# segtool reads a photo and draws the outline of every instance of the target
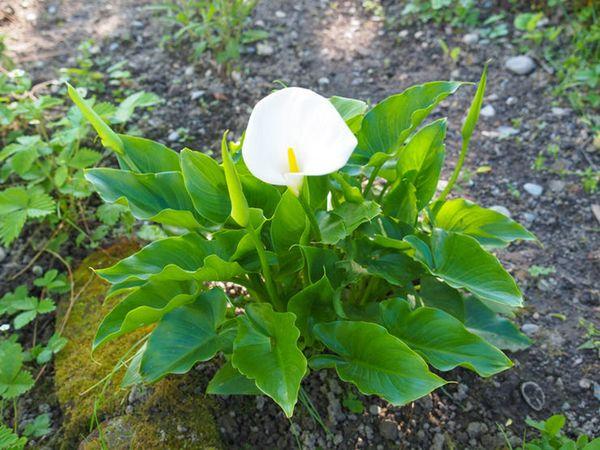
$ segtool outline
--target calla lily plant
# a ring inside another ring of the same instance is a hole
[[[167,235],[112,266],[95,271],[112,285],[108,295],[121,298],[99,327],[92,348],[140,328],[151,326],[149,335],[129,350],[123,385],[154,382],[170,374],[181,374],[216,357],[220,368],[208,384],[207,393],[229,395],[267,395],[290,417],[299,399],[310,402],[301,392],[303,379],[316,371],[329,369],[366,395],[377,395],[396,405],[406,404],[449,382],[439,374],[460,366],[487,378],[513,365],[504,352],[525,348],[530,342],[509,319],[513,310],[522,306],[522,293],[490,249],[505,247],[515,240],[536,240],[530,232],[506,216],[462,198],[448,198],[463,163],[477,121],[486,83],[487,68],[481,77],[462,129],[462,148],[458,164],[443,192],[437,188],[445,156],[446,119],[425,120],[440,102],[460,89],[472,88],[472,83],[438,81],[414,86],[370,106],[360,100],[341,97],[325,98],[309,90],[295,87],[278,90],[259,101],[252,112],[241,144],[222,137],[222,163],[191,148],[176,152],[155,141],[113,133],[74,88],[68,92],[107,145],[115,150],[119,167],[87,170],[86,177],[104,201],[128,205],[134,217],[162,225]],[[236,294],[223,291],[223,283],[233,283]]]

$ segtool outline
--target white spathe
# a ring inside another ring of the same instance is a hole
[[[264,182],[276,185],[288,185],[297,195],[304,176],[318,176],[334,172],[345,166],[358,141],[329,100],[310,90],[296,87],[292,87],[279,90],[267,96],[258,102],[251,113],[242,148],[242,156],[251,173]]]

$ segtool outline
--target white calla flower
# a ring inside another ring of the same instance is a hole
[[[281,89],[269,95],[258,102],[251,113],[242,148],[243,159],[251,173],[264,182],[276,185],[287,185],[297,196],[305,176],[317,176],[335,172],[345,165],[357,144],[357,140],[343,119],[329,100],[310,90],[296,87]]]

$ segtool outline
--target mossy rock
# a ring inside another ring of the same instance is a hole
[[[81,441],[80,449],[102,448],[100,440],[109,448],[137,448],[152,449],[181,448],[204,449],[221,447],[215,423],[210,411],[211,401],[201,393],[196,393],[196,388],[201,381],[196,373],[180,377],[168,378],[146,389],[146,395],[143,401],[137,401],[135,408],[128,404],[129,391],[119,388],[123,374],[122,370],[108,378],[119,359],[147,333],[149,329],[143,329],[106,344],[91,355],[91,344],[98,326],[103,318],[122,298],[118,296],[104,300],[109,285],[94,274],[90,268],[100,268],[109,266],[136,251],[140,247],[134,242],[122,242],[104,250],[99,251],[86,258],[74,273],[76,301],[72,306],[63,334],[68,340],[68,344],[57,356],[55,363],[55,383],[57,395],[63,414],[63,423],[61,432],[63,448],[73,448]],[[68,298],[59,305],[57,313],[57,325],[61,324],[69,308]],[[89,434],[92,417],[103,432],[96,431],[83,440]],[[89,389],[98,383],[98,388]]]

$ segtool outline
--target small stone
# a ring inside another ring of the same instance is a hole
[[[530,212],[525,212],[522,214],[524,225],[526,226],[530,226],[535,220],[537,216],[534,213]]]
[[[491,105],[485,105],[480,111],[480,115],[486,118],[491,118],[495,116],[496,112],[495,113],[495,108]]]
[[[381,407],[378,405],[374,404],[369,406],[369,412],[373,415],[379,415],[381,412]]]
[[[2,262],[6,257],[6,252],[4,248],[2,247],[0,247],[0,262]]]
[[[239,83],[242,79],[241,73],[238,71],[235,70],[231,72],[231,77],[234,82]]]
[[[48,14],[53,15],[57,12],[57,6],[55,5],[50,5],[48,8]]]
[[[390,440],[394,440],[398,438],[398,427],[396,423],[391,420],[385,420],[380,423],[379,428],[380,434],[386,439]]]
[[[472,45],[476,44],[479,40],[479,35],[476,33],[469,33],[464,35],[462,40],[463,42],[464,43],[468,45]]]
[[[519,134],[519,130],[515,128],[508,126],[501,126],[497,128],[497,131],[500,136],[504,138],[512,136]]]
[[[403,39],[409,36],[409,30],[404,29],[398,33],[398,37]]]
[[[318,84],[322,86],[327,85],[331,82],[330,81],[329,78],[325,77],[320,77],[318,81]]]
[[[190,96],[192,101],[193,101],[197,100],[205,95],[205,91],[203,90],[194,90],[196,91],[192,91]]]
[[[256,50],[258,55],[261,56],[268,56],[273,54],[274,52],[274,48],[269,44],[265,42],[258,42],[256,46]]]
[[[526,323],[521,327],[521,331],[527,335],[528,336],[533,336],[538,333],[540,326],[532,323]]]
[[[119,48],[119,44],[118,42],[114,42],[110,44],[108,49],[111,53]]]
[[[527,75],[534,71],[536,67],[535,61],[530,57],[526,55],[518,55],[520,56],[511,57],[507,59],[505,63],[505,67],[510,71],[518,75]]]
[[[536,383],[531,381],[527,381],[522,384],[520,390],[523,397],[526,402],[530,407],[536,411],[541,411],[545,404],[545,395],[543,391],[540,386]]]
[[[179,140],[179,135],[178,131],[174,131],[170,132],[167,138],[169,142],[175,142]]]
[[[512,96],[511,96],[507,98],[506,103],[508,106],[512,106],[517,104],[518,102],[517,98]]]
[[[583,378],[581,379],[580,379],[578,384],[580,388],[588,390],[592,385],[592,382],[588,379],[587,378]]]
[[[184,72],[185,76],[189,77],[193,76],[195,71],[193,66],[187,66]]]
[[[560,180],[551,180],[549,184],[549,188],[551,191],[556,193],[564,191],[566,184],[564,181]]]
[[[286,13],[280,10],[279,10],[275,12],[275,16],[280,19],[282,19],[286,17]]]
[[[533,183],[525,183],[523,186],[524,190],[534,197],[539,197],[543,192],[543,187],[537,184]]]
[[[0,325],[0,332],[4,332],[9,330],[10,328],[10,324],[7,323],[5,324]]]
[[[467,429],[467,433],[468,433],[470,437],[475,438],[479,437],[480,435],[485,434],[488,430],[488,428],[486,424],[479,422],[472,422],[468,424]]]
[[[511,216],[511,214],[509,210],[505,207],[501,205],[494,205],[488,208],[490,209],[497,212],[502,214],[510,218]]]
[[[42,267],[42,266],[35,264],[32,268],[32,273],[37,276],[42,276],[42,275],[44,271]]]
[[[570,109],[557,107],[552,107],[551,112],[552,110],[552,114],[559,117],[563,117],[569,115],[571,111]]]
[[[443,434],[441,433],[436,433],[433,438],[432,443],[431,449],[434,450],[442,450],[444,446],[445,438]]]

